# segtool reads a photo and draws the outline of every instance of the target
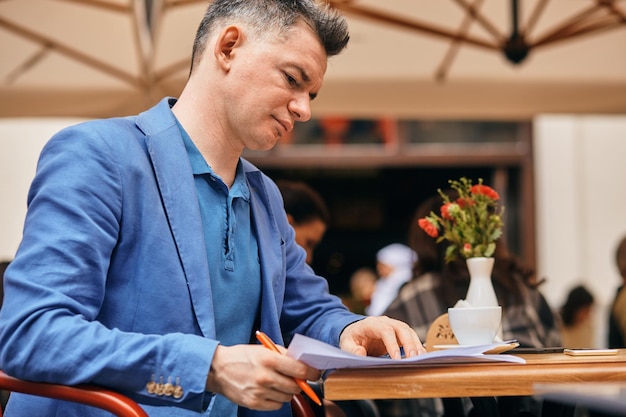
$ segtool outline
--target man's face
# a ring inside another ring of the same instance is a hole
[[[376,269],[378,274],[380,278],[384,278],[383,279],[387,277],[394,271],[394,267],[385,263],[378,261],[376,265]]]
[[[301,22],[292,27],[286,36],[266,36],[264,40],[259,40],[246,38],[240,47],[233,49],[234,55],[230,72],[226,78],[227,88],[226,116],[228,120],[228,130],[232,133],[235,146],[239,145],[252,150],[270,150],[280,138],[292,130],[296,121],[302,122],[311,119],[310,102],[321,88],[327,64],[327,58],[322,45],[310,28]]]
[[[293,227],[296,235],[295,240],[298,244],[304,248],[307,254],[306,263],[311,264],[313,260],[313,254],[315,249],[321,241],[326,231],[326,225],[321,219],[314,219],[298,224],[297,225],[289,215],[290,223]]]

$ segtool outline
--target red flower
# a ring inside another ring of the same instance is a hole
[[[452,220],[452,216],[451,216],[449,211],[450,205],[453,203],[447,203],[443,205],[440,210],[441,214],[444,219]]]
[[[464,197],[461,197],[456,200],[456,203],[463,209],[467,207],[470,207],[475,205],[475,201],[472,199],[468,197],[462,198]]]
[[[418,220],[418,224],[429,236],[434,238],[438,237],[438,231],[437,227],[428,219],[426,218],[422,218]]]
[[[481,194],[486,196],[490,198],[495,201],[499,200],[499,194],[492,188],[488,186],[480,184],[477,184],[472,186],[470,192],[473,194]]]
[[[482,184],[482,178],[476,186],[468,179],[463,177],[459,180],[449,180],[451,188],[459,194],[453,201],[449,193],[444,193],[441,189],[437,190],[443,200],[442,204],[439,209],[440,215],[433,212],[418,221],[421,228],[431,237],[436,239],[437,243],[446,240],[450,243],[446,250],[445,258],[447,262],[454,260],[458,255],[465,258],[476,257],[492,257],[496,247],[495,241],[501,237],[503,224],[501,217],[504,208],[498,206],[499,194],[492,188]]]

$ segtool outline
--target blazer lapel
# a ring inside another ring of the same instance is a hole
[[[212,339],[216,338],[208,265],[206,257],[201,255],[205,253],[205,244],[199,206],[197,200],[197,194],[191,168],[181,135],[175,120],[168,107],[167,112],[163,112],[162,103],[156,109],[156,119],[150,112],[144,113],[137,123],[146,132],[146,143],[162,199],[162,201],[184,271],[198,324],[204,336]],[[161,128],[151,132],[150,127],[154,128],[153,120]],[[171,123],[162,123],[168,120]]]
[[[276,221],[270,206],[270,202],[261,177],[259,170],[247,172],[247,178],[251,193],[252,215],[258,241],[261,271],[262,288],[261,301],[261,312],[260,319],[261,327],[274,341],[283,341],[278,320],[282,308],[285,283],[283,277],[283,258],[284,243],[278,230]]]

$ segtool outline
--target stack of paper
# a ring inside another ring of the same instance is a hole
[[[489,362],[496,361],[518,363],[525,363],[524,359],[516,356],[503,354],[482,354],[508,342],[495,343],[484,345],[471,346],[435,351],[409,358],[399,359],[392,359],[388,357],[382,357],[360,356],[343,351],[333,346],[297,333],[292,340],[288,348],[287,355],[303,362],[312,367],[322,370],[356,367],[389,366],[412,366],[442,364],[470,363],[485,361]]]

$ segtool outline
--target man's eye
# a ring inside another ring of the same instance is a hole
[[[285,76],[289,84],[293,86],[297,86],[298,84],[297,80],[289,74],[287,73],[285,73]]]

